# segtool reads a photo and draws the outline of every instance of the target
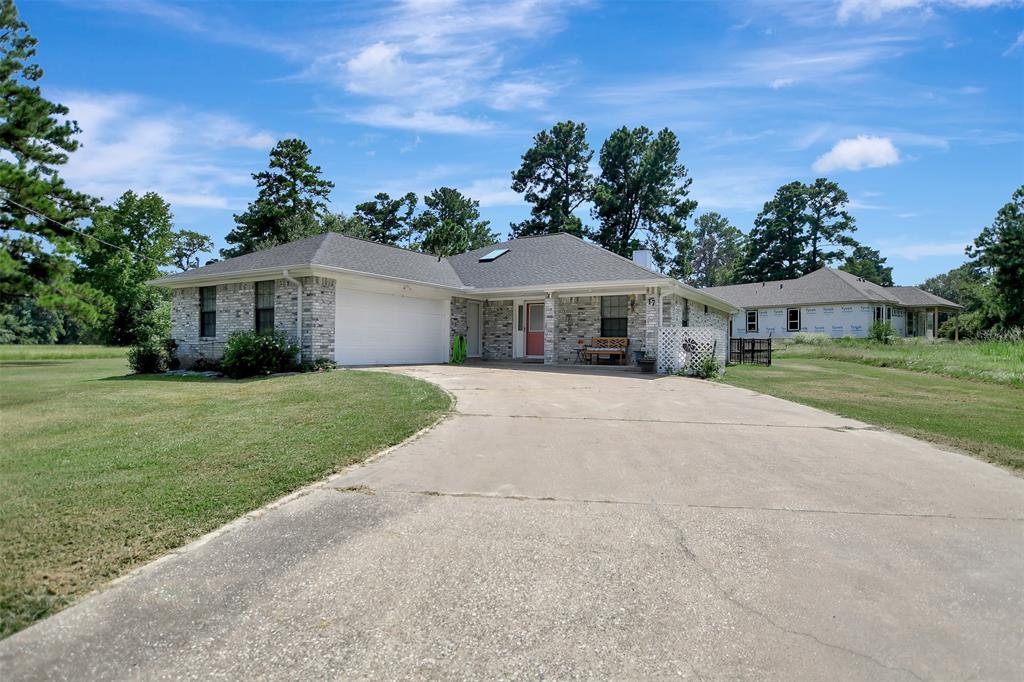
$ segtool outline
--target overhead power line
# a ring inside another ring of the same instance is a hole
[[[37,217],[96,241],[108,247],[124,251],[137,258],[154,262],[159,266],[163,266],[167,264],[145,255],[137,253],[126,247],[108,242],[96,236],[71,225],[70,223],[62,223],[31,208],[12,199],[5,189],[3,200]]]

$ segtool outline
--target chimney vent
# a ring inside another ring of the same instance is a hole
[[[632,258],[633,262],[649,270],[654,271],[653,254],[651,250],[643,249],[633,251],[633,256]]]

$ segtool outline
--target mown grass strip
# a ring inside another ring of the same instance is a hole
[[[350,371],[283,376],[247,381],[213,380],[186,381],[149,377],[127,377],[124,359],[0,362],[0,637],[12,633],[57,610],[106,581],[273,500],[396,443],[435,421],[450,408],[450,396],[430,383],[382,372]]]

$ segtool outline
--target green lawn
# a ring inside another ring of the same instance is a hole
[[[38,360],[63,360],[86,359],[121,358],[126,356],[127,348],[90,345],[22,345],[0,344],[0,362]]]
[[[779,357],[793,358],[797,357],[841,360],[882,367],[893,367],[948,376],[1011,385],[1024,389],[1024,342],[996,341],[972,342],[928,341],[921,339],[901,339],[892,344],[882,344],[865,339],[836,339],[810,343],[795,343],[783,341],[779,346]]]
[[[33,357],[52,359],[0,361],[0,636],[6,636],[51,613],[98,585],[276,498],[402,440],[437,419],[450,408],[450,396],[428,383],[387,373],[350,371],[284,376],[248,381],[123,377],[127,369],[120,349],[115,358],[64,360],[83,348],[27,347]],[[11,347],[2,347],[0,357],[11,358]]]
[[[988,461],[1024,472],[1024,390],[1011,385],[943,376],[933,374],[781,353],[771,367],[744,365],[730,366],[723,379],[727,383],[798,402],[963,451]]]

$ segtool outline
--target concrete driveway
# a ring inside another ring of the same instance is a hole
[[[861,424],[749,391],[692,380],[509,367],[412,367],[396,370],[437,382],[458,396],[458,412],[439,426],[379,459],[307,491],[136,573],[66,611],[0,643],[0,677],[48,679],[220,677],[237,678],[495,678],[872,679],[1022,679],[1024,670],[1024,480],[984,463]]]

